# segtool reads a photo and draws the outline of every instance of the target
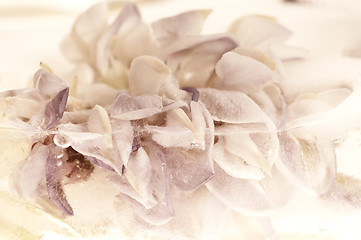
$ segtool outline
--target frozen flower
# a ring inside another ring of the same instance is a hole
[[[71,33],[65,40],[63,44],[63,51],[68,59],[78,64],[78,69],[83,69],[81,64],[86,64],[95,77],[95,81],[101,81],[117,88],[128,88],[128,74],[131,62],[135,57],[143,55],[151,55],[156,56],[163,60],[176,76],[181,86],[205,86],[212,76],[216,63],[223,53],[235,48],[237,44],[236,40],[229,34],[200,35],[203,23],[209,12],[208,10],[192,11],[156,21],[150,26],[143,23],[139,12],[136,6],[132,4],[127,4],[122,11],[109,26],[107,22],[107,5],[103,3],[94,6],[76,20]]]
[[[68,216],[77,215],[68,201],[64,186],[88,180],[101,167],[107,175],[95,180],[107,182],[118,190],[114,202],[114,212],[123,232],[131,237],[147,235],[146,229],[166,239],[174,237],[207,239],[228,238],[228,230],[241,222],[250,229],[233,230],[235,235],[247,239],[253,236],[278,238],[268,217],[287,202],[297,185],[327,197],[330,189],[340,198],[345,198],[343,192],[339,190],[340,178],[337,174],[333,142],[343,129],[333,134],[325,134],[326,128],[319,127],[319,118],[332,116],[352,93],[351,89],[341,87],[317,93],[301,95],[291,100],[285,96],[283,60],[303,56],[299,50],[284,45],[291,33],[274,19],[266,16],[247,16],[234,22],[226,33],[201,35],[202,25],[211,11],[207,10],[190,11],[158,20],[149,25],[143,22],[139,11],[135,5],[127,4],[112,23],[108,23],[108,5],[104,3],[94,6],[77,18],[71,32],[62,45],[63,51],[67,58],[76,64],[76,74],[70,86],[50,72],[39,70],[34,77],[35,88],[8,91],[0,94],[1,129],[18,137],[23,134],[28,139],[27,158],[20,164],[15,182],[21,196],[32,199],[35,205],[56,213],[50,206],[55,206]]]

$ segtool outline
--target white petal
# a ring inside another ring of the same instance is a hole
[[[102,4],[97,4],[88,9],[88,10],[77,18],[73,26],[72,32],[62,43],[61,47],[63,52],[67,58],[71,61],[90,61],[92,64],[92,53],[96,41],[107,26],[108,25],[107,20],[108,9],[106,3],[100,3]]]
[[[105,84],[101,83],[92,83],[90,84],[83,84],[77,88],[76,97],[83,102],[86,106],[93,107],[96,105],[105,106],[111,104],[114,100],[117,94],[118,94],[118,90],[112,88]]]
[[[22,195],[25,197],[30,198],[37,197],[40,185],[45,183],[45,170],[48,154],[49,154],[48,149],[45,145],[40,144],[36,144],[33,149],[29,156],[26,160],[19,173],[19,183]]]
[[[197,140],[199,147],[204,150],[205,148],[205,140],[206,123],[204,119],[204,115],[203,110],[204,110],[201,104],[197,102],[191,101],[190,108],[191,106],[192,123],[194,127],[195,131],[194,132],[195,137]]]
[[[232,90],[236,90],[241,91],[247,93],[251,93],[260,89],[273,79],[273,73],[271,69],[266,65],[258,61],[246,56],[243,56],[233,52],[228,52],[222,56],[221,60],[217,63],[216,68],[216,72],[219,79],[214,83],[216,88],[223,89]]]
[[[153,33],[159,42],[164,46],[173,42],[185,36],[190,35],[194,35],[199,34],[202,28],[204,22],[211,11],[209,10],[196,10],[178,14],[178,15],[166,18],[163,18],[153,23],[152,24]]]
[[[281,43],[291,36],[291,32],[285,28],[276,21],[270,17],[253,15],[250,15],[245,17],[241,18],[236,21],[230,26],[229,31],[237,36],[237,38],[240,42],[240,46],[251,47],[259,47],[270,44],[275,43]]]
[[[113,43],[111,47],[112,47],[112,52],[119,61],[127,68],[129,68],[132,60],[137,57],[143,55],[153,55],[156,50],[156,45],[153,38],[148,25],[142,22],[140,22],[131,26],[125,26],[118,31],[117,35],[112,39]]]
[[[160,145],[164,147],[181,147],[187,149],[191,148],[193,143],[194,145],[196,141],[193,133],[189,128],[181,127],[166,127],[150,126],[146,126],[145,129],[149,131],[153,132],[152,137],[153,140]]]
[[[234,134],[230,134],[223,137],[225,142],[225,150],[238,157],[243,159],[248,165],[262,169],[266,174],[270,175],[272,165],[275,160],[277,156],[278,144],[277,146],[278,141],[275,141],[276,145],[268,142],[269,138],[268,134],[254,133],[252,135],[256,136],[260,135],[261,137],[257,138],[262,140],[262,138],[267,139],[259,144],[252,139],[251,134],[239,132],[235,132]]]
[[[147,56],[142,56],[135,58],[132,62],[129,73],[129,90],[132,95],[139,95],[150,94],[163,96],[163,95],[171,98],[177,95],[177,92],[179,88],[177,80],[173,76],[170,69],[159,59],[155,57]]]
[[[207,150],[205,151],[182,151],[182,149],[176,148],[168,148],[163,151],[166,157],[167,166],[169,167],[172,183],[180,189],[184,191],[193,191],[202,186],[212,178],[214,174],[213,169],[212,159],[209,155]]]
[[[110,148],[112,148],[113,147],[112,142],[112,129],[107,111],[105,109],[98,105],[96,105],[90,113],[89,115],[89,119],[87,123],[88,125],[88,129],[90,132],[102,134],[104,135]]]
[[[107,72],[110,65],[109,61],[111,53],[111,49],[109,46],[111,42],[111,38],[119,31],[126,31],[137,25],[141,20],[140,14],[137,8],[134,4],[127,4],[122,11],[113,22],[106,31],[99,39],[96,46],[95,59],[96,61],[95,65],[100,73],[104,76]]]
[[[122,163],[123,163],[126,167],[132,150],[133,137],[133,128],[131,125],[130,121],[125,121],[116,119],[112,119],[111,123],[112,127],[112,134],[114,143],[117,153],[118,153]]]
[[[285,132],[279,134],[280,144],[280,158],[282,162],[300,183],[308,189],[317,193],[322,193],[328,190],[328,189],[333,182],[336,175],[336,162],[334,148],[332,142],[321,142],[317,140],[317,137],[303,129],[303,131],[293,131],[289,133]]]
[[[68,87],[64,81],[59,78],[55,75],[48,72],[43,69],[40,69],[35,73],[34,78],[34,87],[38,89],[43,96],[47,98],[51,98],[55,96],[57,94],[64,89]]]
[[[165,205],[159,203],[153,207],[148,209],[147,209],[142,205],[136,201],[131,198],[124,195],[120,196],[128,203],[135,213],[136,214],[147,223],[153,225],[162,225],[166,223],[171,220],[174,216],[168,209]]]
[[[214,165],[215,171],[215,175],[212,180],[207,183],[206,186],[214,195],[222,200],[226,205],[235,210],[242,213],[253,214],[258,214],[270,210],[272,206],[268,199],[267,195],[264,190],[259,184],[258,181],[252,180],[248,180],[237,178],[232,177],[226,173],[216,164]]]
[[[219,199],[229,207],[238,212],[243,214],[260,216],[269,214],[272,210],[285,204],[292,192],[292,186],[288,185],[288,180],[275,168],[272,169],[272,177],[267,177],[260,181],[240,179],[232,177],[226,173],[215,163],[215,175],[213,179],[206,184],[206,187]]]
[[[184,86],[205,87],[214,73],[216,63],[224,53],[233,49],[238,46],[237,43],[232,36],[225,34],[219,34],[217,35],[193,36],[184,38],[176,42],[163,50],[162,56],[167,64],[179,81],[180,86]]]
[[[246,161],[239,157],[232,154],[226,150],[223,138],[220,138],[216,144],[214,145],[213,156],[214,161],[228,174],[233,177],[238,178],[244,179],[259,180],[263,178],[264,174],[260,168],[254,167],[249,165],[244,162]]]
[[[221,121],[229,123],[265,123],[271,132],[275,130],[275,126],[270,119],[259,107],[254,101],[242,92],[234,91],[219,90],[215,89],[207,88],[209,89],[200,89],[200,100],[205,106],[212,116],[215,121]]]
[[[126,170],[125,175],[129,183],[140,196],[142,200],[141,202],[145,207],[150,207],[150,203],[154,202],[154,199],[152,195],[152,189],[149,185],[151,181],[152,173],[152,169],[149,157],[142,147],[137,150],[135,155],[128,162]]]

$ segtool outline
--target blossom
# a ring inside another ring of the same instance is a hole
[[[81,65],[86,64],[86,68],[95,76],[94,81],[104,82],[116,88],[128,88],[128,72],[133,59],[141,55],[151,55],[156,56],[165,62],[177,78],[181,86],[205,86],[212,76],[215,64],[222,54],[236,47],[238,42],[229,34],[199,35],[202,25],[209,12],[208,10],[192,11],[156,21],[149,26],[143,23],[139,11],[135,5],[128,3],[111,24],[107,24],[107,5],[105,3],[95,5],[82,15],[80,15],[74,24],[71,34],[66,38],[62,46],[63,51],[68,59]],[[94,21],[94,15],[98,18],[94,24],[88,24]],[[79,75],[83,71],[77,71]]]
[[[331,188],[338,192],[336,162],[333,144],[344,128],[334,134],[324,134],[326,128],[320,128],[319,119],[333,115],[352,94],[352,88],[342,87],[290,98],[285,95],[287,82],[282,64],[289,59],[303,57],[302,51],[284,44],[291,33],[271,17],[252,15],[237,19],[229,28],[227,33],[201,35],[202,26],[210,10],[195,10],[158,20],[149,25],[143,22],[139,11],[135,5],[127,4],[112,23],[108,24],[107,5],[103,3],[94,6],[78,17],[62,46],[64,52],[68,59],[76,64],[75,78],[67,83],[53,74],[42,69],[35,74],[33,88],[9,91],[0,94],[0,107],[3,113],[1,127],[16,134],[24,134],[31,144],[28,157],[22,162],[14,180],[22,197],[33,199],[32,204],[47,209],[50,202],[54,213],[59,209],[63,219],[77,214],[68,201],[64,186],[88,180],[96,170],[103,169],[107,176],[96,180],[112,184],[119,191],[114,200],[114,211],[124,232],[133,237],[144,232],[133,229],[147,230],[166,239],[174,235],[195,239],[200,231],[203,238],[226,238],[228,233],[218,230],[241,223],[260,231],[262,236],[278,238],[269,217],[274,211],[287,203],[296,186],[326,197]],[[255,233],[251,230],[237,230],[235,235],[248,237]]]

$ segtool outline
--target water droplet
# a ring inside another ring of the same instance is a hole
[[[66,135],[62,133],[58,133],[54,136],[54,140],[53,140],[56,145],[62,148],[68,148],[71,144],[71,143]]]
[[[192,142],[190,145],[190,149],[199,148],[199,144],[197,143]]]

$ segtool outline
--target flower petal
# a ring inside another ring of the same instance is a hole
[[[275,130],[275,126],[269,118],[259,107],[254,101],[242,92],[234,91],[219,90],[215,89],[208,88],[206,89],[200,89],[200,100],[205,106],[215,121],[220,121],[230,123],[265,123],[270,130]]]
[[[219,60],[216,66],[216,71],[218,78],[214,84],[216,88],[220,89],[233,90],[237,90],[243,92],[247,94],[258,90],[262,88],[273,79],[273,73],[271,69],[266,65],[256,60],[246,56],[243,56],[233,52],[228,52],[222,56],[221,60]]]
[[[58,165],[57,164],[58,160],[56,155],[54,152],[54,147],[51,147],[51,149],[49,149],[46,166],[46,175],[45,173],[47,190],[50,199],[55,205],[67,215],[71,216],[74,215],[73,209],[72,208],[68,202],[62,187],[61,179],[58,173],[59,169]]]
[[[43,124],[45,125],[45,129],[50,129],[54,127],[60,120],[63,116],[67,102],[69,93],[69,88],[65,88],[52,98],[50,102],[47,103],[45,107],[44,120]]]
[[[145,129],[151,132],[152,132],[152,139],[158,144],[166,148],[171,147],[181,147],[187,149],[191,148],[193,143],[194,145],[196,141],[194,137],[193,133],[189,128],[183,127],[166,127],[150,126],[146,126]]]
[[[313,134],[304,129],[286,132],[282,132],[279,134],[280,146],[280,158],[282,163],[294,176],[300,183],[308,189],[317,193],[323,193],[328,190],[328,189],[333,182],[336,176],[336,158],[332,143],[329,140],[320,142]]]
[[[112,119],[111,122],[112,130],[112,134],[114,145],[121,161],[124,166],[128,166],[127,165],[132,149],[133,138],[134,138],[133,128],[131,125],[130,121],[126,121],[117,119]]]
[[[216,63],[224,53],[233,49],[239,45],[232,35],[224,34],[214,34],[216,35],[194,36],[190,36],[183,38],[164,49],[161,55],[178,80],[180,86],[206,87],[211,77],[214,73]]]
[[[152,23],[153,33],[162,46],[165,46],[170,44],[185,36],[199,34],[202,28],[204,22],[212,10],[193,10],[176,15],[171,17],[163,18],[157,21]]]
[[[245,47],[260,47],[271,44],[276,43],[282,43],[291,36],[291,32],[278,23],[274,18],[265,16],[255,15],[248,15],[250,16],[243,17],[237,20],[230,26],[228,31],[236,35],[238,40],[240,41],[240,46]]]
[[[272,210],[283,205],[289,197],[292,189],[287,183],[287,179],[275,168],[272,169],[272,178],[270,177],[264,178],[261,182],[254,180],[247,180],[233,177],[224,172],[216,163],[215,166],[215,177],[205,185],[214,196],[221,200],[228,206],[239,213],[250,215],[266,215]]]
[[[125,6],[120,14],[116,18],[112,24],[107,28],[106,32],[102,34],[98,41],[96,46],[95,59],[95,65],[97,69],[101,74],[101,75],[105,76],[110,66],[110,62],[109,61],[111,53],[111,49],[109,46],[111,43],[110,39],[120,31],[128,31],[137,25],[141,20],[140,14],[137,8],[134,4],[129,3]]]
[[[94,63],[94,51],[93,47],[96,41],[107,26],[108,25],[107,20],[108,9],[107,4],[103,3],[95,4],[84,13],[78,16],[73,25],[72,31],[63,41],[61,45],[62,52],[64,53],[65,57],[71,61],[78,62],[89,62],[92,66]]]
[[[177,93],[179,89],[178,83],[165,63],[159,59],[155,57],[147,56],[141,56],[133,59],[129,72],[129,88],[130,94],[135,95],[144,95],[149,94],[169,97],[170,98],[177,98]]]
[[[43,97],[48,98],[52,98],[56,96],[57,94],[63,90],[68,87],[65,82],[53,74],[52,74],[48,72],[43,69],[40,69],[35,73],[34,78],[34,87],[39,90]]]
[[[40,185],[45,183],[45,172],[48,156],[48,150],[47,146],[37,143],[33,148],[30,154],[27,158],[19,173],[19,184],[21,192],[24,197],[36,197],[39,193],[39,189]]]
[[[228,174],[233,177],[237,178],[255,180],[259,180],[265,177],[265,176],[261,169],[247,164],[245,162],[241,157],[234,155],[227,151],[225,145],[223,138],[220,138],[214,146],[213,154],[213,158],[216,163]]]

